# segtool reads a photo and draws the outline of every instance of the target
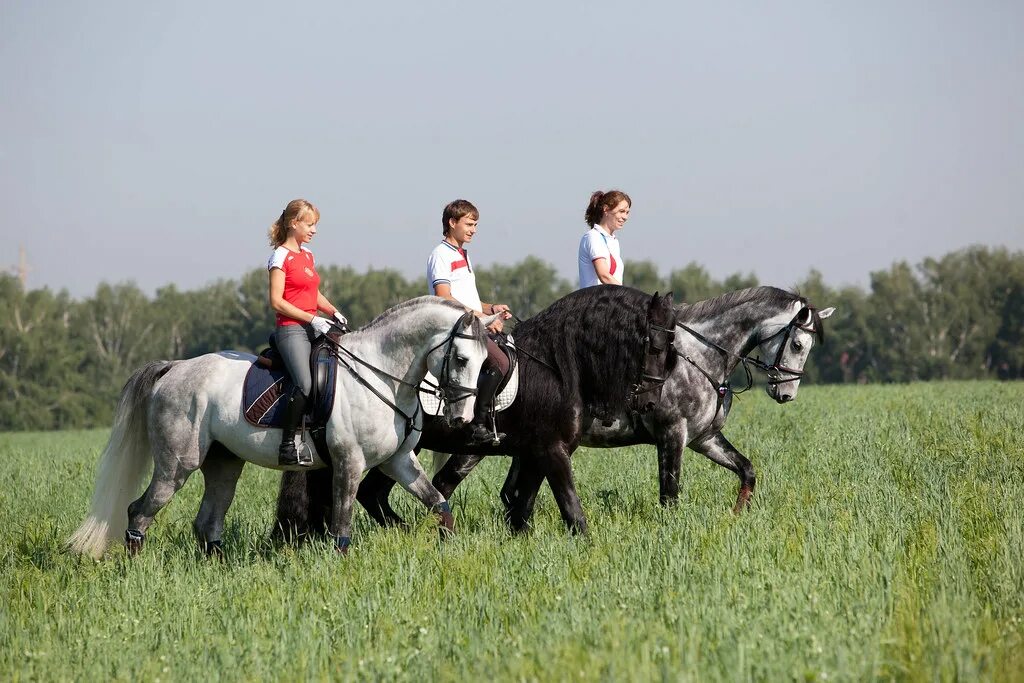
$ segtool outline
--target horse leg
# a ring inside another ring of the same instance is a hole
[[[456,488],[485,456],[478,454],[468,455],[452,454],[444,465],[433,478],[432,482],[434,486],[445,500],[450,500]]]
[[[683,449],[685,444],[685,434],[680,438],[677,434],[670,432],[659,436],[657,443],[659,478],[659,500],[661,505],[668,506],[676,504],[678,500],[679,484]]]
[[[218,442],[213,442],[200,468],[204,478],[205,488],[203,498],[193,528],[200,547],[208,556],[222,556],[223,552],[221,540],[225,515],[233,499],[237,483],[245,463]]]
[[[726,468],[736,473],[740,480],[740,487],[734,512],[738,513],[748,506],[756,484],[756,478],[753,466],[749,460],[734,448],[720,432],[696,444],[691,444],[691,448]]]
[[[381,471],[381,467],[374,467],[369,471],[360,484],[357,495],[357,500],[362,506],[379,525],[387,527],[391,526],[406,527],[404,520],[394,511],[389,502],[389,496],[395,484],[395,480]]]
[[[511,458],[511,462],[507,476],[500,492],[500,498],[506,509],[506,515],[512,507],[513,493],[517,484],[520,468],[520,456],[514,454]]]
[[[323,534],[326,530],[332,502],[332,478],[330,469],[320,469],[308,471],[283,471],[277,503],[275,524],[272,533],[272,538],[285,542],[303,542],[308,536]]]
[[[411,451],[394,456],[379,467],[382,472],[393,479],[431,510],[439,515],[441,531],[443,536],[454,532],[454,519],[448,502],[431,483],[418,460]]]
[[[361,478],[365,468],[365,455],[356,447],[344,457],[335,457],[333,463],[333,477],[334,503],[332,507],[329,531],[334,540],[337,552],[347,554],[351,541],[351,535],[353,508]]]
[[[128,524],[125,541],[129,554],[138,554],[142,549],[146,533],[155,516],[171,499],[195,469],[188,469],[176,462],[162,467],[158,464],[154,472],[152,480],[142,496],[128,506]]]
[[[559,507],[563,521],[571,534],[585,534],[587,530],[587,523],[574,482],[570,454],[560,448],[548,456],[549,464],[547,478],[556,502]]]
[[[535,502],[539,489],[546,475],[546,471],[536,457],[528,460],[520,456],[521,462],[515,482],[508,494],[508,499],[506,519],[513,531],[517,533],[526,529],[532,516]]]

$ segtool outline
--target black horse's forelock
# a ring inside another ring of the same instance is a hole
[[[644,345],[648,330],[648,310],[652,300],[651,295],[628,287],[612,286],[599,286],[579,290],[562,298],[534,317],[521,323],[514,332],[516,344],[529,353],[543,359],[555,373],[530,368],[531,382],[537,383],[539,391],[567,397],[586,396],[590,407],[599,413],[614,414],[627,409],[629,387],[638,380],[644,360]],[[524,367],[537,365],[521,358]],[[661,324],[671,324],[670,310],[666,320]]]

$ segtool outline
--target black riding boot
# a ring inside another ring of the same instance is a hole
[[[313,464],[310,462],[300,461],[295,445],[295,436],[303,417],[307,397],[294,387],[287,399],[282,429],[282,441],[279,448],[279,465],[283,466]]]
[[[496,391],[503,378],[501,373],[497,369],[490,368],[481,372],[478,382],[478,392],[475,407],[473,424],[471,424],[470,443],[477,445],[491,444],[498,445],[505,434],[497,432],[492,410]]]

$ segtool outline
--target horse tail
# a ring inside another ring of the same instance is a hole
[[[450,457],[450,454],[437,452],[432,452],[432,457],[429,475],[432,477],[438,473],[445,465]]]
[[[152,457],[148,435],[148,413],[149,399],[156,382],[178,361],[153,361],[134,373],[126,383],[120,395],[110,438],[101,456],[89,514],[77,530],[66,542],[71,551],[100,559],[111,541],[122,539],[127,528],[127,508],[136,497],[144,476],[149,468]]]

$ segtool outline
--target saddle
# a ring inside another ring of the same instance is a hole
[[[290,393],[294,384],[285,367],[272,335],[268,348],[262,351],[247,372],[243,385],[243,409],[246,420],[256,427],[273,428],[281,426],[284,413],[284,398]],[[331,413],[333,406],[338,365],[335,359],[335,345],[340,338],[340,334],[332,332],[327,335],[318,337],[312,344],[310,363],[312,387],[305,414],[306,427],[315,429],[324,425]]]
[[[492,338],[509,360],[509,370],[502,379],[495,393],[494,406],[495,412],[502,412],[512,405],[518,395],[519,379],[517,353],[512,335],[503,334]],[[421,407],[426,414],[433,416],[443,416],[444,402],[433,393],[433,386],[437,386],[438,380],[429,371],[420,387],[424,390],[419,393]]]

